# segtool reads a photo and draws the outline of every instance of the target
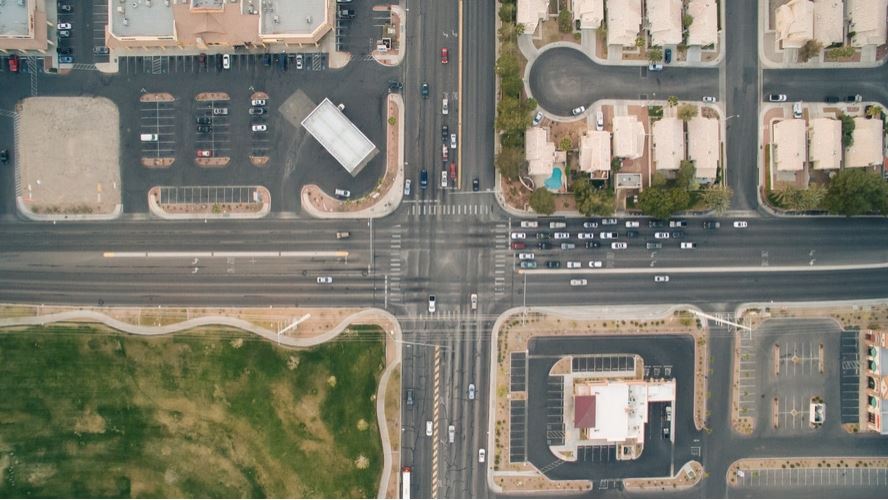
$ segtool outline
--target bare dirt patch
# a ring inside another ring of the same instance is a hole
[[[17,110],[21,117],[18,164],[24,204],[33,212],[43,214],[111,214],[121,202],[119,114],[116,105],[104,98],[64,97],[31,97],[18,103]]]

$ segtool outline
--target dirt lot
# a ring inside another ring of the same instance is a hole
[[[22,196],[26,205],[35,213],[48,214],[110,214],[121,202],[119,116],[117,108],[111,101],[102,98],[60,97],[34,97],[23,100],[18,107],[21,118],[19,133],[19,161],[17,166],[21,180]]]

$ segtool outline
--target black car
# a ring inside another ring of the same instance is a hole
[[[388,80],[388,87],[391,92],[399,91],[403,88],[403,84],[399,81],[395,80]]]
[[[271,66],[272,64],[272,55],[267,53],[263,55],[263,62],[264,66]]]
[[[709,220],[711,221],[704,221],[702,225],[704,229],[714,230],[719,228],[721,223],[717,221],[713,221]]]
[[[666,222],[661,220],[650,220],[648,224],[649,228],[659,228],[666,227]]]
[[[342,8],[344,9],[339,9],[338,13],[338,17],[342,19],[354,19],[355,17],[355,11],[352,9],[348,9]]]
[[[540,240],[546,240],[550,239],[550,234],[545,232],[540,232],[536,234],[536,238]]]
[[[594,240],[590,240],[585,242],[585,246],[587,249],[596,248],[600,248],[601,245],[599,241]]]
[[[0,163],[7,163],[9,159],[9,151],[6,149],[2,149],[4,150],[0,150]]]
[[[211,118],[208,116],[200,116],[196,117],[196,123],[202,125],[207,125],[211,124]]]
[[[682,238],[685,236],[685,232],[681,230],[675,230],[671,232],[671,237],[674,238]]]
[[[429,89],[429,85],[427,82],[423,82],[421,86],[421,94],[423,98],[428,98],[430,90]]]
[[[472,182],[473,191],[477,193],[480,189],[480,183],[479,178],[475,177]]]
[[[65,3],[59,2],[57,5],[59,13],[60,12],[70,13],[74,11],[73,10],[72,5]]]
[[[664,59],[667,64],[671,63],[672,57],[672,50],[668,48],[664,50]]]
[[[626,232],[626,236],[629,238],[635,238],[639,237],[639,231],[634,230],[630,230]]]
[[[841,99],[837,96],[826,96],[825,98],[825,102],[830,103],[836,103],[840,102]]]
[[[549,242],[545,241],[540,241],[542,242],[538,242],[537,247],[542,250],[544,250],[551,249],[551,245]]]
[[[449,140],[449,129],[448,125],[442,125],[441,134],[442,132],[442,139],[446,144]]]
[[[197,128],[197,132],[200,133],[208,133],[212,130],[210,126],[208,125],[198,125]]]
[[[74,50],[70,47],[58,47],[56,52],[60,55],[72,55]]]
[[[426,169],[422,169],[420,173],[420,186],[422,190],[426,189],[428,185],[428,172]]]
[[[545,264],[547,268],[552,269],[558,269],[562,266],[560,261],[545,261],[547,262]]]

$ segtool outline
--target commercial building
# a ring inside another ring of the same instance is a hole
[[[842,137],[840,121],[832,118],[814,118],[809,121],[808,134],[808,142],[809,160],[814,170],[837,169],[841,166],[841,143]]]
[[[845,167],[864,167],[881,165],[883,161],[883,123],[881,119],[870,119],[863,117],[854,117],[855,128],[852,135],[853,139],[852,145],[846,149],[845,163]]]
[[[868,331],[864,333],[865,365],[866,386],[865,395],[867,415],[866,428],[884,435],[888,435],[888,332],[876,331]]]
[[[806,127],[805,120],[799,119],[785,119],[775,123],[772,128],[771,159],[777,171],[798,171],[803,170],[806,159]]]
[[[151,52],[171,50],[184,51],[228,51],[240,48],[255,48],[284,51],[302,46],[316,46],[333,27],[335,0],[301,0],[297,2],[282,0],[245,0],[234,2],[222,0],[134,0],[118,1],[110,0],[108,4],[108,24],[106,32],[106,45],[113,49]]]
[[[690,0],[686,13],[694,19],[688,28],[688,45],[704,46],[715,45],[718,41],[718,9],[716,4],[716,0]]]
[[[579,160],[579,166],[581,171],[591,174],[592,178],[597,178],[604,179],[608,178],[611,167],[611,135],[608,131],[587,130],[584,135],[580,137]]]
[[[645,132],[644,125],[639,121],[635,115],[629,115],[625,116],[617,116],[613,118],[613,156],[626,159],[635,159],[639,158],[644,154],[645,138]]]
[[[814,0],[813,11],[813,37],[825,47],[833,44],[842,43],[844,40],[844,4],[843,0]]]
[[[641,30],[641,0],[607,0],[607,44],[610,46],[636,47],[636,40]]]
[[[516,18],[517,24],[524,24],[524,34],[532,34],[536,32],[539,22],[546,19],[548,14],[548,0],[518,0],[517,5]]]
[[[814,3],[810,0],[791,0],[775,10],[775,21],[778,43],[783,49],[800,48],[809,40],[814,39]]]
[[[647,18],[650,24],[649,31],[651,38],[651,46],[675,45],[681,43],[682,39],[682,0],[646,0]]]
[[[579,434],[576,441],[578,445],[622,445],[643,446],[645,439],[645,426],[648,421],[648,405],[657,402],[675,404],[675,380],[657,381],[633,380],[601,380],[579,381],[575,378],[573,388],[573,404],[565,406],[566,410],[573,405],[572,421],[574,431]]]
[[[575,21],[579,21],[580,29],[598,29],[604,19],[604,0],[572,0],[572,11]]]
[[[0,3],[0,51],[14,51],[43,53],[47,51],[48,45],[47,36],[48,26],[45,0],[8,0]]]
[[[375,146],[330,100],[325,98],[301,123],[312,136],[353,176],[357,175],[379,151]]]
[[[688,159],[694,162],[697,179],[702,182],[713,182],[717,176],[720,154],[720,132],[719,121],[714,118],[708,118],[697,116],[690,120],[687,125],[688,129],[687,139],[688,143]]]
[[[849,32],[853,32],[852,45],[856,47],[863,47],[873,45],[881,45],[886,43],[886,35],[888,31],[886,23],[886,16],[888,16],[888,0],[847,0],[847,9],[849,20]]]
[[[677,171],[685,157],[684,122],[674,117],[665,117],[653,123],[652,130],[652,135],[653,157],[656,170],[661,171]]]

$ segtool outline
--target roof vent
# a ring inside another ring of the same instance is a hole
[[[124,26],[128,26],[129,24],[128,18],[124,17],[123,20],[123,24]]]
[[[278,24],[280,21],[279,16],[275,15],[274,17],[273,15],[273,22],[274,24]]]

